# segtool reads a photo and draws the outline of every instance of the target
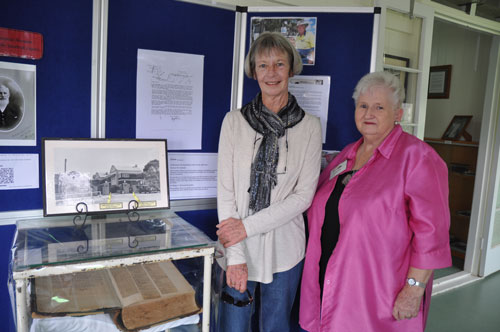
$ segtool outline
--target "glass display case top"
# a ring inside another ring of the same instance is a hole
[[[171,211],[158,211],[142,214],[132,218],[125,214],[118,214],[94,217],[87,217],[84,223],[82,218],[68,216],[23,220],[17,221],[17,231],[12,252],[12,263],[14,272],[46,265],[70,263],[116,257],[197,247],[213,246],[213,242],[208,236]]]

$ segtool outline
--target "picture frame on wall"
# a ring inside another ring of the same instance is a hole
[[[430,66],[429,79],[428,98],[443,99],[448,99],[450,94],[451,75],[452,69],[452,65],[444,65],[440,66]]]
[[[393,55],[388,54],[384,54],[384,70],[389,72],[393,74],[398,77],[405,91],[405,102],[407,99],[408,76],[409,72],[404,71],[397,68],[391,68],[391,66],[395,67],[410,68],[410,59],[404,57]]]
[[[44,216],[75,214],[81,212],[92,214],[125,211],[132,209],[166,209],[170,207],[168,178],[167,141],[163,139],[75,139],[43,138],[42,143],[42,152],[44,212]]]
[[[448,126],[444,133],[442,137],[443,140],[459,140],[464,135],[465,140],[469,141],[472,139],[471,134],[467,133],[466,129],[472,118],[472,115],[455,115]]]
[[[2,110],[0,117],[0,146],[36,146],[37,129],[36,126],[37,121],[36,114],[36,65],[5,62],[0,61],[0,92],[2,96],[0,99],[0,110]]]

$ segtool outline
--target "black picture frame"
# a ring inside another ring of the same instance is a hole
[[[100,214],[114,212],[122,212],[133,209],[141,210],[164,209],[170,208],[168,173],[167,143],[166,139],[123,139],[43,138],[42,143],[43,208],[44,216],[77,214],[77,213]]]
[[[429,78],[428,97],[430,99],[448,99],[450,94],[451,75],[452,71],[452,65],[444,65],[440,66],[430,66]]]
[[[443,140],[459,140],[463,135],[467,141],[471,141],[471,136],[465,131],[472,118],[472,115],[455,115],[448,126],[444,133],[442,137]]]

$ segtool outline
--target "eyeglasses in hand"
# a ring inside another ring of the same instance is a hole
[[[247,288],[246,292],[248,296],[248,300],[243,300],[245,301],[240,300],[236,300],[230,295],[224,291],[222,292],[221,296],[221,300],[225,303],[233,305],[239,307],[243,307],[248,305],[252,303],[253,302],[253,298],[250,293],[248,289]]]

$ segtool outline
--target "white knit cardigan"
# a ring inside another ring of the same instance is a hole
[[[303,259],[305,252],[305,234],[302,214],[310,205],[314,195],[320,171],[321,152],[322,146],[321,126],[318,118],[306,113],[304,118],[292,128],[287,129],[287,133],[279,139],[280,149],[279,160],[277,165],[278,183],[272,190],[270,206],[252,215],[248,216],[250,177],[251,166],[263,137],[252,129],[239,110],[234,110],[226,114],[222,125],[219,143],[217,201],[219,222],[231,217],[242,219],[248,237],[243,241],[224,250],[219,243],[219,247],[225,252],[224,258],[217,260],[225,270],[227,265],[247,263],[249,274],[248,280],[269,283],[273,281],[273,273],[287,271],[293,267]]]

